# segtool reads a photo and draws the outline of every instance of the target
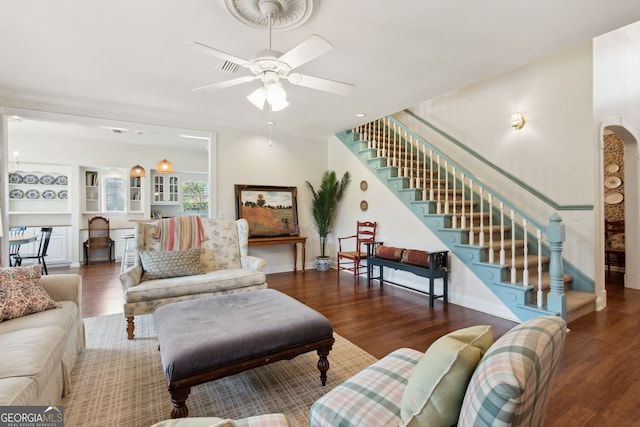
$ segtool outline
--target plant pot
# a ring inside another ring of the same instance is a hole
[[[316,257],[315,260],[315,267],[317,271],[328,271],[331,267],[331,258],[329,257]]]

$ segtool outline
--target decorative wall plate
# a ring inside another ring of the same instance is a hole
[[[9,196],[10,198],[17,199],[21,199],[24,197],[24,193],[22,190],[18,189],[14,189],[10,191]]]
[[[615,173],[619,171],[619,167],[618,165],[614,163],[611,163],[606,166],[606,171],[610,173]]]
[[[366,191],[368,189],[368,185],[367,181],[363,180],[360,183],[360,188],[362,191]]]
[[[610,193],[605,196],[605,203],[610,204],[616,204],[621,203],[624,199],[624,198],[623,194],[619,193],[615,192],[617,193]]]
[[[46,190],[42,192],[42,197],[45,199],[55,199],[56,197],[56,192],[52,190]]]
[[[39,180],[41,184],[45,185],[49,185],[54,184],[56,178],[50,175],[42,175]]]
[[[68,177],[64,175],[61,175],[55,178],[55,184],[60,185],[67,185],[68,183]]]
[[[609,176],[611,177],[606,178],[604,182],[605,186],[606,187],[610,189],[618,188],[622,184],[622,180],[618,177],[614,176]]]
[[[14,184],[18,184],[22,183],[23,179],[22,175],[15,173],[10,173],[9,176],[9,183]]]
[[[31,190],[26,191],[25,196],[29,199],[38,199],[40,196],[40,192],[34,189],[29,189]]]
[[[60,190],[57,195],[59,199],[67,199],[68,197],[68,191],[66,190]]]
[[[364,200],[360,202],[360,208],[363,212],[368,210],[368,205],[367,201]]]
[[[28,174],[23,176],[23,183],[26,184],[37,184],[39,183],[39,179],[36,175],[30,174]]]

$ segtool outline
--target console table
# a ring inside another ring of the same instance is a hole
[[[297,272],[297,244],[301,244],[301,250],[302,258],[301,262],[303,275],[305,272],[305,261],[306,257],[305,254],[306,236],[280,236],[276,237],[257,237],[248,239],[248,243],[249,247],[254,246],[279,245],[286,244],[291,244],[293,247],[293,260],[294,272]]]

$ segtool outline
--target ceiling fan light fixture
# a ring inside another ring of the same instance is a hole
[[[274,83],[269,83],[265,85],[266,91],[266,98],[267,102],[273,106],[276,104],[281,104],[286,103],[287,94],[280,82],[272,82]]]
[[[266,96],[265,91],[266,93],[264,86],[261,86],[249,95],[247,98],[255,107],[261,110],[265,109],[264,108],[264,104],[266,100]]]

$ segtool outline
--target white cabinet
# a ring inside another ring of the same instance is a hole
[[[129,204],[128,209],[129,212],[137,212],[135,213],[143,212],[144,208],[144,191],[143,182],[142,178],[138,177],[129,177],[129,193],[128,200]]]
[[[23,163],[20,170],[14,171],[8,174],[9,191],[8,200],[10,214],[67,214],[71,213],[69,182],[71,167],[66,165],[37,164],[33,163]]]
[[[81,167],[81,176],[83,180],[82,191],[82,212],[89,214],[120,213],[132,212],[137,213],[143,212],[144,208],[143,195],[144,197],[143,183],[140,178],[130,177],[128,171],[124,169],[110,168]]]
[[[153,193],[152,204],[157,205],[176,205],[180,204],[180,181],[179,176],[172,174],[162,174],[154,173],[152,177],[153,181]]]
[[[84,180],[83,191],[83,202],[82,209],[84,213],[100,213],[102,209],[101,204],[101,198],[100,173],[98,169],[82,169],[82,176]]]

